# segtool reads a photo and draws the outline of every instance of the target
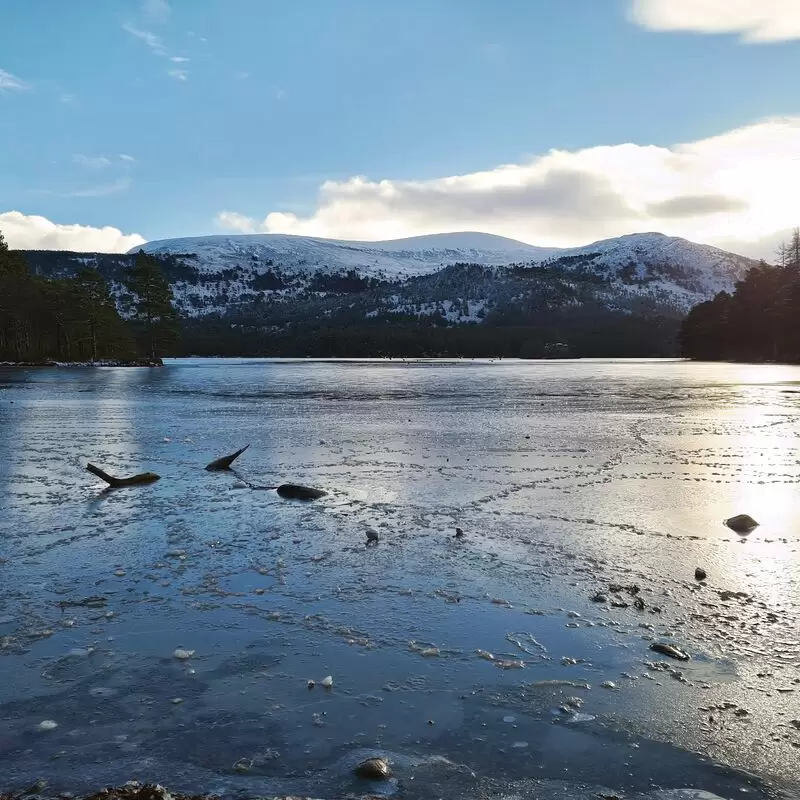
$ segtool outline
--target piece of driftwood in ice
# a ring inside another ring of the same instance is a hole
[[[290,484],[281,484],[276,490],[279,496],[287,499],[310,500],[321,498],[327,494],[325,491],[300,485]]]
[[[205,469],[209,471],[225,471],[230,470],[233,462],[251,446],[249,444],[234,453],[215,460],[208,464]]]
[[[86,470],[105,481],[111,488],[117,488],[148,484],[160,479],[160,476],[151,472],[144,473],[125,478],[118,478],[110,475],[91,463],[87,463]]]

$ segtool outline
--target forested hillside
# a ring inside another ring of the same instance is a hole
[[[743,279],[737,282],[732,293],[720,292],[711,300],[695,306],[684,321],[680,334],[681,353],[689,358],[709,360],[728,360],[800,362],[800,229],[796,229],[790,241],[779,248],[777,265],[770,266],[763,262],[747,271]]]
[[[351,243],[283,236],[205,237],[146,245],[150,252],[119,254],[3,250],[0,359],[15,361],[155,360],[166,354],[185,355],[359,357],[371,356],[650,357],[677,355],[679,330],[687,309],[723,288],[732,290],[737,280],[768,268],[737,255],[684,240],[653,233],[626,236],[567,251],[547,251],[481,234],[436,236],[382,243]],[[681,340],[688,355],[703,350],[704,335],[694,335],[692,325],[708,316],[703,303]],[[534,255],[537,261],[496,263],[521,253]],[[477,260],[438,264],[455,255],[473,255]],[[194,246],[197,252],[181,252],[182,246]]]

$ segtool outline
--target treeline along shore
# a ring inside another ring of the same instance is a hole
[[[723,292],[691,309],[687,316],[624,311],[590,303],[565,302],[491,313],[479,322],[457,324],[442,317],[392,313],[369,318],[355,313],[289,315],[284,306],[235,307],[216,313],[181,317],[175,306],[170,283],[189,269],[177,259],[150,255],[108,256],[125,262],[109,278],[77,254],[49,254],[10,250],[0,233],[0,364],[29,365],[79,364],[155,366],[164,356],[327,357],[681,357],[699,360],[800,362],[800,229],[796,229],[788,242],[780,246],[774,266],[763,261],[748,270],[731,292]],[[44,275],[36,270],[34,255],[66,263]],[[353,293],[375,291],[374,285],[349,287]]]

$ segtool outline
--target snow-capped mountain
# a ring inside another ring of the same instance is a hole
[[[586,246],[561,250],[557,257],[597,254],[593,261],[595,267],[610,277],[633,266],[637,277],[645,279],[661,269],[672,269],[674,280],[680,284],[690,278],[692,291],[711,296],[720,291],[732,289],[732,284],[741,277],[746,269],[757,264],[754,260],[707,245],[698,244],[682,238],[652,232],[626,235],[619,237],[595,242]],[[681,278],[676,271],[684,271],[685,277]]]
[[[280,234],[220,235],[171,239],[148,242],[141,249],[148,253],[159,255],[192,255],[197,258],[193,262],[202,272],[217,272],[228,269],[257,270],[259,264],[269,261],[280,264],[283,270],[308,272],[313,270],[335,271],[356,269],[361,276],[390,280],[417,275],[429,274],[453,263],[475,263],[498,266],[516,262],[540,261],[559,252],[558,248],[541,248],[492,234],[467,232],[439,234],[386,241],[368,242],[346,241]]]
[[[263,304],[284,306],[302,300],[346,294],[350,303],[359,292],[387,287],[363,313],[373,315],[388,312],[443,314],[450,321],[477,321],[472,310],[462,316],[436,303],[448,301],[473,301],[485,311],[497,305],[511,289],[511,275],[518,276],[520,268],[528,269],[540,284],[548,276],[572,287],[580,302],[598,302],[609,308],[630,309],[647,306],[679,313],[723,290],[728,290],[754,261],[716,248],[657,233],[632,234],[575,248],[542,248],[487,233],[450,233],[379,242],[342,241],[278,234],[253,234],[172,239],[150,242],[141,248],[184,269],[171,269],[172,288],[179,308],[187,315],[226,314],[257,305],[264,312],[269,312]],[[454,295],[426,304],[421,277],[446,276],[449,291]],[[461,287],[458,271],[449,268],[459,264],[477,265],[486,269],[480,289]],[[406,297],[410,292],[416,298],[412,304]]]
[[[672,355],[681,319],[692,306],[732,287],[755,261],[712,247],[656,233],[633,234],[569,249],[541,248],[497,236],[479,233],[450,233],[384,242],[351,242],[285,235],[212,236],[151,242],[141,248],[155,256],[171,285],[174,303],[184,318],[184,345],[192,353],[253,355],[498,354],[538,357],[552,349],[585,355]],[[33,272],[48,277],[65,277],[91,266],[109,281],[122,316],[131,316],[134,302],[127,278],[136,254],[63,253],[31,250],[26,255]]]

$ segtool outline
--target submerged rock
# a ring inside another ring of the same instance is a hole
[[[159,784],[142,784],[136,781],[131,781],[120,787],[110,787],[85,798],[85,800],[199,800],[211,796],[199,795],[189,795],[170,791]]]
[[[355,768],[355,772],[359,777],[372,780],[388,780],[392,775],[392,771],[387,761],[381,758],[370,758],[358,764]]]
[[[722,590],[718,592],[718,594],[721,600],[726,602],[732,599],[746,600],[750,597],[747,593],[738,591],[728,590]]]
[[[747,534],[759,526],[759,523],[750,516],[746,514],[740,514],[725,520],[724,524],[732,530],[741,534]]]
[[[690,660],[690,655],[681,649],[671,644],[659,642],[656,642],[650,645],[650,649],[654,651],[678,660],[686,661]]]
[[[235,771],[243,774],[248,772],[252,769],[253,765],[253,760],[249,758],[242,758],[233,763],[233,768]]]

